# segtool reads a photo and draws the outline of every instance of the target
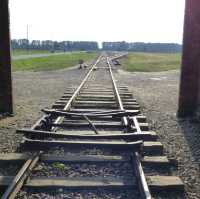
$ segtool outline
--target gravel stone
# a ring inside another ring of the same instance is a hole
[[[121,177],[125,176],[128,178],[130,178],[134,176],[133,171],[131,164],[125,163],[117,164],[119,163],[114,163],[94,164],[85,164],[87,163],[81,164],[61,164],[61,166],[57,163],[50,164],[44,163],[40,163],[32,173],[33,178],[37,176],[42,177],[67,177],[71,178],[78,177],[91,177],[96,176],[96,177],[100,176],[105,177],[117,177],[117,176]]]
[[[136,190],[128,191],[118,191],[112,192],[103,190],[91,191],[93,190],[81,191],[76,191],[72,192],[68,191],[61,189],[63,190],[58,189],[60,190],[48,191],[48,193],[43,193],[39,192],[37,193],[29,191],[28,194],[25,189],[25,191],[21,191],[18,195],[17,199],[58,199],[128,199],[126,198],[133,199],[140,199],[138,192]]]
[[[66,89],[71,86],[78,86],[78,85],[84,77],[87,70],[80,70],[75,67],[69,69],[53,71],[33,72],[28,71],[24,72],[13,72],[13,88],[15,108],[15,113],[13,117],[4,117],[0,119],[0,153],[4,153],[13,152],[17,151],[19,145],[22,139],[22,135],[15,134],[15,130],[19,128],[30,128],[42,115],[41,109],[45,108],[50,108],[52,104],[62,96]]]
[[[200,199],[200,132],[199,134],[200,124],[195,118],[182,120],[176,117],[178,97],[179,79],[180,74],[179,71],[173,71],[153,73],[131,73],[120,70],[114,73],[117,80],[117,84],[121,84],[128,85],[141,107],[143,112],[147,117],[151,129],[156,131],[159,135],[159,139],[163,144],[165,148],[165,153],[171,158],[177,159],[178,163],[178,170],[173,174],[181,177],[185,184],[186,194],[181,198],[192,199]],[[23,136],[15,134],[15,129],[29,127],[43,114],[39,111],[43,108],[49,107],[65,92],[66,88],[72,85],[78,85],[83,78],[87,70],[80,70],[73,68],[72,69],[53,71],[37,72],[13,72],[13,79],[15,106],[15,117],[1,118],[0,123],[0,153],[17,152],[20,143]],[[44,193],[38,194],[32,197],[24,196],[21,198],[100,198],[105,198],[101,193],[89,197],[88,192],[83,194],[77,193],[66,193],[65,197],[57,194],[52,196]],[[103,154],[105,155],[114,154],[113,151],[106,153],[102,150],[95,149],[92,151],[85,149],[80,153],[85,154]],[[121,196],[121,192],[119,195],[112,195],[107,198],[132,198],[132,195]],[[63,155],[66,151],[58,149],[57,154]],[[170,197],[168,192],[167,195],[159,198],[177,198],[174,196]],[[78,151],[72,152],[69,153],[78,153]]]
[[[161,141],[164,146],[165,152],[168,157],[177,159],[178,163],[178,168],[177,172],[172,171],[174,175],[180,176],[185,184],[185,188],[186,194],[180,198],[195,199],[200,199],[200,135],[199,131],[200,127],[200,122],[192,118],[183,120],[176,117],[178,106],[179,80],[180,72],[178,71],[157,72],[151,73],[131,73],[120,70],[115,75],[119,83],[129,86],[130,89],[140,105],[143,113],[147,117],[150,129],[156,131],[159,136],[159,141]],[[175,198],[175,196],[171,196],[167,192],[167,197],[162,196],[161,198]]]

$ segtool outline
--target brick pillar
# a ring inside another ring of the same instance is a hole
[[[9,21],[9,15],[8,0],[0,0],[0,113],[13,113],[13,109],[12,90],[12,85],[11,68],[11,64],[10,45],[10,40]]]
[[[188,116],[192,116],[195,112],[197,108],[198,102],[198,96],[200,80],[200,9],[200,0],[186,0],[185,18],[184,27],[183,50],[182,61],[181,78],[180,89],[179,102],[179,106],[178,115],[181,117]]]

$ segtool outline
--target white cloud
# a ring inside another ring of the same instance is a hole
[[[184,0],[10,0],[11,18],[11,24],[12,38],[19,38],[26,37],[26,25],[29,24],[30,39],[43,39],[66,40],[86,40],[109,41],[113,41],[124,40],[129,41],[162,42],[182,42],[182,37],[184,6]]]

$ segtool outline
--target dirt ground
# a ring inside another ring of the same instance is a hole
[[[176,118],[178,95],[179,73],[178,71],[163,72],[155,73],[130,73],[120,70],[114,76],[118,79],[117,83],[128,85],[133,92],[135,97],[141,105],[143,112],[147,117],[152,129],[158,133],[160,141],[164,144],[167,156],[176,158],[179,163],[177,175],[181,177],[185,184],[186,192],[186,198],[191,199],[196,199],[200,198],[200,135],[199,130],[200,125],[193,119],[181,120]],[[13,79],[15,106],[15,117],[5,118],[0,120],[0,153],[11,152],[16,151],[18,145],[21,140],[21,136],[15,134],[15,130],[18,128],[29,127],[40,117],[42,108],[49,107],[63,94],[66,88],[72,85],[77,85],[84,76],[86,70],[78,70],[76,67],[71,69],[47,72],[17,72],[13,73]]]
[[[78,85],[85,75],[86,71],[84,70],[80,70],[76,67],[70,69],[54,71],[44,72],[13,72],[13,86],[15,109],[15,113],[14,117],[8,117],[0,120],[0,153],[13,152],[17,150],[17,147],[21,140],[21,136],[15,134],[15,129],[20,128],[31,127],[39,118],[42,113],[40,110],[44,108],[50,108],[53,103],[60,98],[65,91],[66,88],[73,85],[74,86]]]
[[[120,70],[116,76],[120,83],[123,83],[129,86],[133,93],[135,98],[137,99],[142,108],[143,113],[147,116],[148,121],[152,130],[156,131],[159,136],[160,141],[163,143],[165,149],[165,153],[170,157],[178,160],[178,172],[174,174],[181,177],[185,184],[186,198],[191,199],[200,199],[200,131],[199,133],[200,126],[199,122],[195,121],[195,119],[188,119],[182,120],[177,118],[176,115],[178,102],[179,80],[180,71],[174,71],[154,73],[130,73]]]

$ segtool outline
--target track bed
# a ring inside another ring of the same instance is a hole
[[[2,188],[3,199],[8,198],[51,198],[127,198],[131,199],[140,198],[144,198],[148,199],[152,198],[152,193],[157,198],[166,198],[165,191],[170,191],[174,197],[176,191],[183,192],[183,184],[179,177],[173,176],[173,162],[169,160],[163,153],[163,146],[158,140],[157,134],[149,129],[146,117],[141,114],[139,105],[127,86],[117,85],[113,75],[115,68],[111,61],[117,57],[110,57],[106,55],[101,55],[92,65],[79,87],[68,87],[62,97],[53,104],[51,109],[43,109],[44,115],[31,129],[18,129],[17,132],[24,135],[22,143],[18,153],[0,155],[0,162],[2,166],[0,170],[0,188]]]

